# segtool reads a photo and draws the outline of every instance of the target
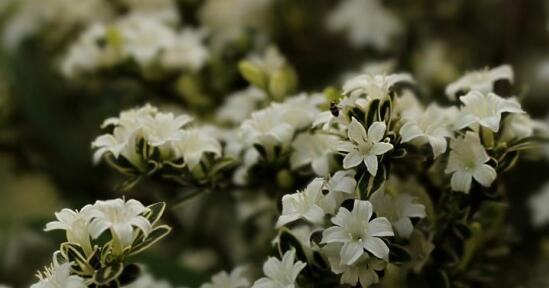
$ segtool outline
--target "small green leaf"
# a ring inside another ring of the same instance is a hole
[[[165,202],[158,202],[147,207],[148,211],[144,214],[144,217],[148,219],[153,226],[159,219],[160,219],[163,214],[165,210],[166,205]]]
[[[166,236],[171,232],[171,228],[169,226],[165,225],[161,225],[152,230],[147,237],[142,240],[142,241],[133,245],[132,246],[129,255],[135,255],[145,250]]]
[[[114,262],[116,263],[111,263],[111,265],[107,266],[95,271],[94,275],[93,276],[93,280],[96,284],[103,285],[108,284],[116,279],[120,276],[124,269],[124,265],[120,262]]]
[[[251,84],[261,89],[266,89],[268,85],[268,81],[267,76],[262,70],[251,62],[247,60],[243,60],[238,63],[238,68],[240,72],[244,79],[245,79]]]

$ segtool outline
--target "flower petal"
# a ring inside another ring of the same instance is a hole
[[[372,141],[372,142],[376,143],[382,140],[384,136],[386,130],[386,126],[385,122],[378,121],[371,124],[368,130],[368,140]]]
[[[497,174],[494,168],[486,164],[483,164],[475,170],[473,176],[475,180],[485,187],[489,187],[496,178]]]
[[[348,127],[348,138],[357,143],[364,143],[365,139],[367,139],[366,131],[363,125],[360,123],[353,117],[351,122]]]
[[[358,166],[364,159],[364,155],[361,154],[356,151],[351,151],[344,157],[343,162],[343,168],[346,169],[347,169]]]
[[[451,180],[451,188],[455,191],[461,191],[465,193],[468,193],[470,188],[472,179],[472,175],[466,172],[461,171],[457,171],[453,173]]]
[[[384,241],[379,238],[373,237],[369,237],[363,240],[363,246],[367,251],[371,253],[375,256],[382,259],[388,260],[389,253],[389,249],[387,245]]]
[[[364,157],[364,162],[366,166],[368,171],[372,176],[376,176],[378,168],[378,163],[377,156],[373,155],[368,155],[365,159]]]
[[[322,236],[322,243],[346,242],[350,240],[351,240],[349,234],[344,229],[340,227],[332,226],[323,231]]]
[[[367,232],[369,236],[381,237],[390,236],[394,236],[394,233],[391,224],[386,217],[378,217],[369,222],[367,226]]]
[[[363,246],[360,241],[350,241],[345,243],[341,249],[340,253],[341,263],[343,265],[351,265],[358,260],[359,257],[364,253],[364,249]]]
[[[390,150],[393,149],[393,145],[389,143],[382,142],[378,142],[377,144],[376,142],[370,151],[370,153],[377,155],[381,155],[384,154]]]

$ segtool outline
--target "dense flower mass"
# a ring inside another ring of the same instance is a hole
[[[549,4],[506,1],[503,14],[500,1],[265,0],[0,0],[0,194],[0,213],[9,225],[0,225],[0,279],[13,287],[50,288],[161,288],[184,287],[217,288],[313,288],[386,287],[459,288],[515,286],[542,287],[544,281],[525,281],[542,265],[547,242],[543,233],[549,222],[549,188],[537,182],[544,165],[525,166],[525,162],[549,160],[549,120],[535,120],[546,110],[544,98],[525,97],[531,94],[545,95],[549,74],[549,57],[530,46],[544,41],[538,14],[547,14]],[[533,230],[519,226],[525,212],[527,206]],[[27,276],[49,261],[30,283]],[[530,258],[526,269],[517,258],[523,254]],[[50,239],[35,234],[42,224]],[[53,253],[42,251],[60,240]],[[503,61],[510,63],[471,70]],[[510,283],[515,273],[522,283]],[[522,33],[533,26],[537,34]],[[539,194],[528,193],[541,186]]]

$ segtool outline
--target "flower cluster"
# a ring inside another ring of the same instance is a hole
[[[139,268],[133,264],[125,263],[127,257],[140,253],[167,235],[171,230],[170,226],[158,224],[165,208],[165,203],[157,203],[146,207],[137,200],[112,199],[114,200],[98,201],[92,205],[87,205],[79,210],[64,209],[54,214],[58,220],[47,223],[45,231],[58,230],[65,230],[67,242],[62,243],[59,250],[53,254],[53,264],[37,274],[39,281],[32,288],[47,287],[89,287],[89,285],[117,285],[113,287],[127,284],[138,276]]]
[[[61,64],[62,72],[69,77],[92,73],[98,70],[110,68],[126,63],[134,63],[141,69],[146,71],[158,66],[168,71],[177,70],[196,71],[203,67],[209,56],[209,52],[203,44],[204,32],[187,28],[181,31],[177,31],[168,24],[155,18],[144,18],[140,15],[132,15],[120,19],[111,24],[96,23],[90,26],[69,49]]]
[[[126,170],[134,170],[138,173],[147,172],[151,164],[157,169],[164,164],[180,167],[185,167],[192,173],[202,173],[201,162],[205,161],[207,157],[219,158],[221,154],[221,146],[218,140],[200,129],[188,127],[193,118],[184,114],[176,117],[173,113],[159,112],[157,108],[147,104],[140,108],[131,109],[120,113],[119,117],[109,118],[104,121],[102,128],[113,128],[112,132],[97,137],[92,144],[92,148],[96,149],[93,161],[98,162],[103,157],[114,160],[116,164]]]

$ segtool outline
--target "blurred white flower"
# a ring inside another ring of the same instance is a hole
[[[218,140],[198,129],[190,129],[192,130],[179,131],[177,135],[176,140],[172,142],[175,152],[176,157],[182,157],[185,163],[191,170],[199,164],[202,158],[205,153],[211,153],[216,157],[220,157],[222,152],[221,145]]]
[[[442,108],[435,104],[432,104],[424,111],[413,116],[405,115],[409,117],[403,117],[404,125],[401,127],[400,132],[402,139],[402,143],[413,141],[421,145],[428,142],[432,149],[435,158],[445,152],[447,148],[446,138],[451,138],[453,135],[449,125],[453,124],[454,118],[457,113],[456,107]]]
[[[270,157],[273,155],[275,146],[279,146],[283,149],[288,148],[295,131],[295,127],[284,121],[285,110],[280,107],[271,106],[269,107],[252,113],[251,118],[244,121],[241,126],[240,131],[243,138],[248,145],[257,144],[263,146],[266,150],[267,156]]]
[[[300,133],[292,143],[293,151],[290,160],[291,169],[296,169],[304,166],[310,164],[314,172],[319,176],[327,176],[330,172],[330,164],[336,151],[335,150],[335,146],[339,139],[337,136],[315,133],[316,134],[308,133]]]
[[[205,65],[209,58],[209,52],[203,42],[205,35],[204,31],[200,30],[195,30],[186,28],[174,38],[173,42],[162,54],[161,62],[164,67],[178,69],[185,68],[192,71],[196,71],[201,69]]]
[[[79,211],[65,208],[60,211],[55,213],[55,215],[58,221],[53,221],[46,224],[45,231],[58,230],[66,230],[67,241],[73,243],[79,244],[83,249],[87,256],[92,252],[92,247],[90,241],[90,235],[88,226],[91,219],[99,214],[91,205],[86,205]]]
[[[503,122],[503,129],[500,138],[502,140],[508,142],[521,139],[532,136],[536,127],[540,125],[541,123],[530,118],[529,114],[523,113],[525,114],[511,114],[506,117]]]
[[[129,14],[133,16],[144,18],[149,18],[168,23],[177,23],[179,20],[179,14],[177,11],[177,5],[176,0],[153,0],[155,1],[147,0],[119,0],[121,4],[125,6],[125,8],[129,10]]]
[[[478,135],[473,132],[467,132],[464,137],[452,139],[450,143],[450,153],[447,166],[445,170],[446,175],[452,173],[451,184],[451,188],[455,191],[461,191],[465,193],[469,192],[471,184],[473,178],[484,187],[489,187],[495,179],[497,174],[494,168],[485,163],[489,161],[489,157],[481,143]]]
[[[75,275],[71,275],[71,263],[63,263],[65,264],[57,265],[53,264],[49,267],[46,267],[44,271],[38,272],[37,276],[40,280],[36,283],[30,286],[30,288],[84,288],[88,287],[80,276]]]
[[[532,224],[537,228],[541,228],[546,225],[549,221],[549,209],[546,208],[549,207],[549,183],[545,183],[538,192],[530,196],[531,197],[527,200],[527,204],[530,210]]]
[[[477,91],[484,93],[494,92],[494,83],[498,80],[507,80],[513,84],[514,79],[514,75],[512,67],[508,65],[502,65],[491,69],[486,68],[482,70],[475,71],[468,73],[454,82],[448,85],[446,89],[446,95],[452,99],[455,99],[458,93],[466,93],[472,91]]]
[[[344,152],[348,152],[343,160],[343,168],[347,169],[358,166],[360,163],[364,162],[369,173],[374,176],[377,174],[378,166],[378,160],[377,156],[384,154],[393,148],[393,145],[382,141],[385,134],[386,126],[385,122],[375,122],[371,124],[367,133],[363,125],[353,118],[348,128],[348,138],[353,142],[343,142],[338,145],[337,150]]]
[[[385,74],[373,75],[365,74],[357,76],[346,81],[343,86],[343,93],[350,96],[351,100],[360,95],[366,95],[367,100],[380,99],[384,99],[389,94],[389,89],[398,83],[414,83],[412,76],[406,73],[398,73],[400,74],[395,74],[383,75]],[[344,107],[345,103],[342,104]]]
[[[163,280],[158,280],[153,277],[150,273],[146,272],[143,272],[140,277],[130,284],[121,287],[124,288],[170,288],[175,287],[168,282],[169,281]]]
[[[364,249],[378,258],[387,260],[389,255],[389,248],[385,242],[379,237],[394,236],[391,224],[386,218],[380,217],[370,220],[373,213],[372,204],[368,201],[355,200],[353,210],[350,211],[343,207],[339,208],[338,212],[331,220],[336,226],[330,227],[323,231],[322,243],[344,243],[340,251],[341,265],[352,265],[365,253]]]
[[[340,253],[342,245],[338,243],[331,243],[324,246],[320,252],[327,257],[332,273],[341,274],[340,284],[348,284],[354,286],[359,282],[362,287],[370,287],[370,285],[375,284],[379,282],[379,277],[376,272],[384,270],[386,264],[385,261],[372,257],[367,254],[363,254],[356,262],[350,265],[344,264],[341,260]]]
[[[251,86],[245,89],[235,92],[227,96],[223,104],[216,114],[216,118],[221,121],[235,124],[239,124],[250,116],[258,107],[259,103],[266,100],[267,96],[263,90]]]
[[[55,31],[59,35],[64,35],[79,25],[85,25],[111,18],[113,14],[109,6],[104,0],[83,0],[79,1],[65,0],[17,0],[13,15],[6,17],[2,33],[4,47],[9,50],[13,50],[17,48],[21,42],[41,32]]]
[[[323,198],[322,190],[324,183],[324,179],[320,178],[316,178],[309,183],[305,190],[291,194],[287,194],[282,197],[282,212],[275,226],[279,227],[299,219],[303,218],[313,223],[321,223],[324,218],[325,213],[321,206],[321,202]]]
[[[252,288],[295,288],[295,280],[303,268],[305,268],[306,264],[300,261],[295,261],[295,250],[289,250],[284,253],[281,261],[278,259],[270,256],[263,266],[263,271],[267,277],[261,278],[254,282]]]
[[[246,269],[242,267],[237,267],[229,274],[224,271],[218,273],[212,276],[211,283],[206,283],[201,285],[200,288],[247,288],[250,284],[247,278],[242,275]]]
[[[200,23],[206,27],[212,34],[213,47],[217,50],[222,49],[224,45],[235,41],[244,35],[247,30],[252,29],[258,33],[257,38],[261,39],[267,36],[263,34],[271,16],[270,9],[274,0],[207,0],[201,7],[199,14]]]
[[[511,113],[524,113],[519,103],[514,99],[505,99],[500,97],[493,93],[489,93],[485,94],[477,91],[472,91],[464,96],[460,97],[460,101],[465,105],[461,109],[455,124],[457,129],[461,129],[477,123],[495,132],[498,132],[500,125],[501,115],[506,112]]]
[[[377,216],[387,218],[391,223],[393,228],[397,235],[403,238],[409,238],[413,231],[414,227],[410,218],[422,218],[426,217],[425,206],[422,204],[417,203],[416,198],[408,194],[402,193],[397,195],[393,195],[382,190],[378,190],[371,195],[369,199],[373,205],[374,211]]]
[[[325,194],[322,207],[327,214],[335,214],[336,210],[345,200],[350,199],[354,197],[354,193],[357,183],[355,179],[355,170],[342,170],[336,172],[324,182],[324,188],[329,192]]]
[[[143,126],[143,132],[149,145],[156,147],[179,139],[181,130],[185,126],[191,122],[193,118],[184,114],[176,117],[173,113],[159,113],[161,112],[148,116],[143,119],[136,119],[141,122]]]
[[[384,7],[380,0],[346,0],[341,2],[329,16],[327,19],[327,24],[328,28],[336,32],[343,31],[352,45],[357,47],[370,46],[380,50],[386,50],[391,48],[393,38],[402,32],[403,28],[401,22],[393,12]]]
[[[89,225],[89,230],[92,237],[96,239],[104,232],[110,228],[113,240],[113,247],[114,253],[119,253],[125,248],[131,245],[135,235],[134,231],[134,227],[141,230],[145,236],[152,230],[152,226],[148,219],[141,215],[148,210],[145,206],[138,201],[131,199],[127,201],[120,199],[112,199],[114,200],[97,201],[93,206],[99,213],[95,215]]]

